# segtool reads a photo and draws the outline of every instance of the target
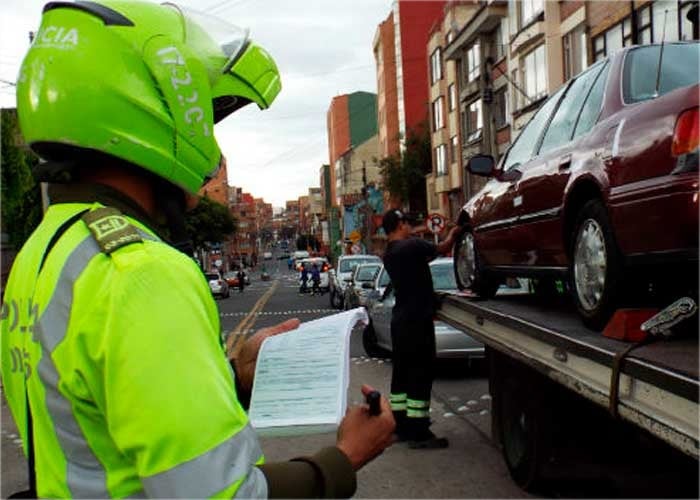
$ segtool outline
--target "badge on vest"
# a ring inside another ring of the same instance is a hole
[[[130,224],[128,220],[123,216],[119,210],[109,207],[102,207],[85,213],[82,217],[83,221],[86,223],[93,236],[104,253],[109,254],[122,247],[134,243],[143,241],[136,228]]]

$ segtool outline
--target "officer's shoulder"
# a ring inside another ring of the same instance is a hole
[[[118,209],[111,207],[97,207],[84,213],[81,218],[88,228],[93,238],[99,247],[102,253],[109,255],[124,247],[137,243],[143,243],[144,239],[156,239],[133,224]]]

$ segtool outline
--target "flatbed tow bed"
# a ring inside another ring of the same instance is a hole
[[[621,419],[647,431],[673,447],[696,459],[699,455],[699,411],[700,391],[698,337],[655,341],[632,350],[621,362],[617,402],[611,406],[611,375],[615,357],[631,344],[608,338],[583,326],[572,304],[560,297],[546,303],[531,294],[499,296],[491,300],[478,300],[462,294],[439,294],[438,318],[468,333],[485,344],[491,356],[502,360],[499,366],[490,365],[490,385],[495,407],[504,397],[499,394],[506,373],[513,384],[533,370],[562,387],[604,408],[615,410]],[[493,412],[494,424],[492,428],[496,442],[502,444],[503,435],[497,436],[502,410],[495,408]],[[520,367],[515,374],[504,368],[503,359]],[[510,398],[519,391],[531,391],[531,387],[515,385],[516,389],[509,394]],[[549,407],[557,405],[551,400],[540,405]],[[501,372],[496,378],[494,372]]]

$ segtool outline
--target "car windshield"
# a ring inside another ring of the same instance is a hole
[[[661,59],[661,72],[659,83],[658,96],[663,95],[676,89],[699,83],[700,61],[700,44],[696,43],[676,44],[664,44],[663,54],[661,54],[661,45],[644,46],[630,50],[626,56],[623,78],[623,87],[624,99],[627,104],[647,100],[657,97],[656,90],[659,60]]]
[[[356,281],[372,281],[376,275],[379,265],[374,266],[363,266],[358,269],[357,274]]]
[[[458,289],[455,279],[453,266],[450,262],[445,264],[435,264],[430,267],[432,277],[433,287],[436,290],[454,290]]]
[[[379,258],[358,258],[354,259],[352,258],[350,259],[345,259],[341,260],[339,267],[339,272],[350,272],[354,270],[357,265],[374,261],[379,261]]]
[[[208,273],[205,275],[207,280],[211,281],[212,280],[218,280],[219,278],[220,277],[216,274],[214,273]]]

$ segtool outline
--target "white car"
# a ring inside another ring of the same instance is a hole
[[[330,306],[337,309],[342,309],[343,307],[345,289],[348,283],[344,280],[350,279],[356,266],[360,264],[371,263],[377,263],[381,264],[381,260],[377,255],[361,254],[345,255],[339,257],[337,268],[331,271],[329,288],[330,294]]]
[[[307,269],[308,276],[307,287],[310,291],[313,284],[311,278],[311,271],[314,264],[317,264],[320,274],[320,282],[319,287],[322,292],[328,291],[329,287],[329,273],[330,265],[328,259],[325,257],[312,257],[297,261],[296,268],[299,273],[299,281],[301,285],[301,272],[302,266]]]
[[[204,274],[207,281],[211,291],[214,296],[219,296],[223,298],[228,298],[230,295],[230,291],[229,286],[226,280],[222,278],[218,272],[209,272]]]

